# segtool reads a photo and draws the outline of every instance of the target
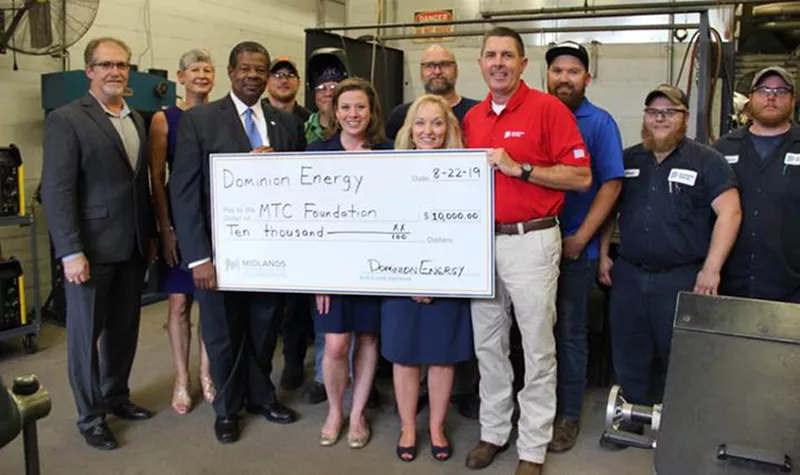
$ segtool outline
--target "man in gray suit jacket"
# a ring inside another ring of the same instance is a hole
[[[251,413],[262,415],[271,422],[284,424],[294,422],[296,414],[278,402],[270,376],[277,335],[275,314],[282,297],[278,294],[251,292],[225,292],[217,290],[212,248],[209,191],[209,155],[216,153],[237,153],[279,151],[302,151],[305,147],[303,123],[295,116],[277,109],[261,98],[266,87],[270,61],[268,52],[262,45],[252,42],[243,42],[234,47],[229,57],[228,74],[232,84],[232,92],[221,99],[186,111],[180,121],[174,162],[170,179],[170,197],[181,256],[191,270],[197,290],[195,295],[200,306],[202,334],[209,357],[211,373],[217,392],[213,405],[216,415],[215,436],[222,443],[235,442],[239,438],[238,413],[244,407]]]
[[[127,420],[148,419],[152,413],[131,402],[128,381],[138,341],[141,295],[147,261],[155,252],[155,230],[150,201],[146,133],[143,117],[128,107],[123,98],[127,83],[131,51],[124,42],[113,38],[99,38],[88,43],[84,54],[86,74],[90,82],[90,90],[85,96],[50,113],[46,119],[42,191],[57,259],[63,260],[67,314],[68,371],[78,414],[77,425],[86,442],[92,447],[108,450],[117,448],[117,441],[105,421],[107,411]]]

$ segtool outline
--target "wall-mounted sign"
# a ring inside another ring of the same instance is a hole
[[[454,12],[451,8],[444,10],[417,11],[414,15],[414,23],[419,23],[423,25],[414,27],[414,34],[425,34],[450,33],[455,31],[454,25],[424,25],[423,23],[450,21],[454,20]],[[432,37],[430,38],[423,38],[413,40],[421,43],[428,42],[437,42],[454,39],[451,37]]]

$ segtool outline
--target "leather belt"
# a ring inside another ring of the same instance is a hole
[[[558,222],[555,217],[547,217],[518,223],[495,223],[495,233],[503,235],[522,235],[532,231],[542,230],[551,228],[557,226]]]
[[[662,266],[652,265],[644,263],[635,263],[622,258],[627,262],[634,266],[639,268],[649,273],[655,273],[668,272],[677,269],[690,266],[701,266],[704,262],[700,260],[692,262],[673,265],[667,266]]]

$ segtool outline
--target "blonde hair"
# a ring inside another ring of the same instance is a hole
[[[428,104],[433,104],[439,107],[445,118],[447,129],[445,140],[442,148],[447,149],[453,149],[464,148],[463,140],[459,123],[448,103],[440,96],[429,94],[424,94],[413,102],[408,111],[403,125],[397,134],[394,145],[396,149],[416,149],[416,145],[413,140],[412,131],[415,118],[421,106]]]
[[[186,71],[192,64],[199,63],[207,63],[214,67],[214,63],[209,52],[206,49],[193,49],[186,52],[179,58],[179,71]]]

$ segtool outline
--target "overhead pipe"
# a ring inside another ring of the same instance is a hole
[[[557,27],[530,28],[515,30],[521,34],[568,33],[587,32],[622,31],[659,30],[690,29],[698,29],[700,24],[695,23],[693,24],[681,24],[672,26],[664,24],[640,25],[611,25],[591,26]],[[483,36],[487,32],[483,30],[466,31],[400,35],[382,36],[380,40],[389,41],[433,38]]]
[[[598,12],[568,15],[561,14],[545,15],[534,15],[519,17],[498,19],[496,23],[516,23],[538,21],[568,20],[573,19],[579,20],[597,18],[608,18],[624,16],[640,16],[661,15],[673,13],[680,14],[701,13],[697,8],[685,8],[681,7],[671,8],[662,5],[662,9],[654,9],[643,12],[630,11],[623,14],[619,12]],[[427,22],[423,23],[413,22],[391,23],[345,26],[338,26],[311,28],[304,29],[307,32],[320,32],[362,30],[383,30],[388,29],[426,26],[471,25],[481,25],[492,22],[485,19],[472,19],[468,20],[458,20]],[[382,40],[387,38],[381,36]]]
[[[531,9],[483,11],[479,12],[484,19],[506,16],[544,14],[562,14],[586,12],[613,11],[625,12],[630,11],[644,11],[662,8],[673,3],[667,2],[652,2],[648,3],[574,6]],[[713,7],[734,6],[742,4],[765,5],[775,2],[771,0],[697,0],[674,3],[682,8],[694,9],[695,14]]]
[[[754,7],[752,11],[752,16],[758,16],[787,15],[800,14],[800,3],[796,2],[780,2],[778,3],[772,3],[765,5]]]

